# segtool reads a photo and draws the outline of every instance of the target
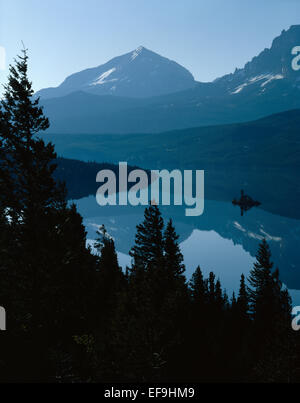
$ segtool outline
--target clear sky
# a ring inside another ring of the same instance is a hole
[[[270,47],[272,40],[291,25],[300,23],[300,0],[0,0],[0,45],[6,48],[8,64],[20,50],[22,40],[30,52],[30,73],[36,90],[46,87],[59,85],[67,75],[83,69],[99,65],[118,55],[128,52],[142,45],[181,64],[190,70],[198,81],[209,81],[232,71],[237,67],[241,67],[266,47]],[[8,71],[0,71],[0,83],[4,81]]]

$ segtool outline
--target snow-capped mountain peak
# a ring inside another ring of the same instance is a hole
[[[216,80],[215,84],[219,86],[229,94],[234,95],[244,93],[250,91],[259,95],[263,91],[274,90],[276,86],[280,86],[285,85],[291,87],[298,88],[299,72],[293,68],[298,53],[295,49],[297,50],[300,43],[300,25],[295,25],[290,27],[287,31],[282,31],[281,35],[274,39],[270,48],[264,49],[259,55],[255,57],[242,68],[237,70],[232,74],[225,75],[221,78]]]
[[[117,57],[102,65],[76,73],[68,77],[59,87],[42,90],[36,94],[42,98],[51,98],[64,96],[77,91],[82,91],[99,95],[114,95],[139,98],[150,97],[173,93],[192,88],[196,85],[194,78],[190,72],[175,62],[168,59],[140,45],[138,48],[124,55]]]
[[[143,50],[147,50],[142,46],[139,46],[138,48],[133,51],[131,57],[131,61],[135,60],[143,51]]]

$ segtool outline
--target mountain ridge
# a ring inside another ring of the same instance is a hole
[[[80,88],[81,96],[77,90],[68,94],[68,98],[60,97],[41,100],[45,107],[45,112],[49,117],[52,123],[51,132],[60,133],[80,133],[84,132],[97,133],[159,133],[164,131],[211,125],[244,122],[287,110],[300,108],[300,64],[298,71],[291,68],[296,55],[291,52],[300,46],[300,25],[296,25],[286,31],[282,31],[281,35],[273,40],[271,48],[264,50],[241,69],[237,69],[234,73],[222,77],[210,83],[196,82],[191,74],[188,79],[188,88],[180,91],[155,95],[157,90],[149,79],[149,84],[153,95],[145,97],[129,97],[126,85],[123,89],[127,95],[99,94],[97,87],[102,91],[103,83],[96,86],[96,90]],[[103,77],[103,71],[98,80],[114,79],[114,72]],[[165,58],[143,48],[143,52],[156,55],[161,60]],[[180,77],[185,76],[186,69],[180,67]],[[120,57],[126,56],[126,60],[133,57],[132,52]],[[86,97],[83,93],[94,95],[99,98]],[[112,65],[106,65],[106,74],[109,69]],[[140,60],[138,55],[133,62]],[[144,82],[138,78],[137,83]],[[173,88],[174,76],[171,87]],[[115,84],[110,82],[109,86]],[[103,98],[108,96],[112,98]]]
[[[162,167],[167,168],[201,169],[214,166],[218,167],[233,166],[250,168],[265,167],[284,167],[290,169],[300,166],[300,143],[298,139],[300,123],[300,108],[272,115],[253,121],[169,131],[161,133],[127,134],[94,134],[88,133],[68,135],[51,133],[45,135],[45,139],[53,141],[59,154],[65,157],[90,161],[106,161],[114,164],[123,159],[132,165],[157,169]]]

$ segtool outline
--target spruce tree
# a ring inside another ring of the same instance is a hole
[[[34,350],[26,349],[31,355],[31,359],[26,361],[28,366],[25,371],[28,376],[45,376],[40,368],[47,350],[58,346],[60,340],[71,340],[72,335],[82,331],[88,320],[89,310],[88,303],[93,281],[94,259],[86,248],[86,235],[81,219],[74,206],[68,207],[65,197],[65,187],[55,182],[53,175],[56,168],[54,147],[51,143],[47,144],[40,137],[49,126],[49,122],[39,104],[39,99],[35,98],[33,89],[28,77],[28,55],[25,49],[22,54],[10,68],[10,72],[0,108],[0,141],[2,162],[0,168],[0,177],[1,195],[0,209],[4,214],[4,220],[9,216],[8,227],[13,235],[11,244],[5,248],[9,269],[0,273],[0,283],[8,284],[7,309],[10,314],[10,330],[22,341],[25,333]],[[50,360],[49,353],[46,360]]]
[[[247,289],[250,297],[250,307],[253,319],[255,320],[257,325],[264,327],[268,327],[273,321],[272,315],[274,304],[276,300],[274,278],[272,273],[273,263],[271,260],[271,254],[270,247],[265,239],[260,243],[253,269],[251,270],[249,280],[250,287]]]
[[[259,244],[259,248],[256,257],[256,261],[252,270],[250,274],[249,281],[250,285],[253,290],[250,289],[250,293],[251,297],[255,297],[260,288],[269,281],[273,266],[273,262],[271,262],[271,253],[270,248],[266,240],[267,239],[263,239],[261,243]]]
[[[19,278],[11,281],[19,285],[12,286],[12,293],[21,296],[22,303],[17,296],[15,300],[19,307],[15,306],[12,312],[18,312],[19,318],[27,316],[32,318],[32,324],[37,327],[38,318],[42,316],[39,311],[40,301],[40,288],[39,283],[41,276],[38,272],[38,267],[43,267],[44,256],[40,254],[43,245],[41,241],[47,243],[47,223],[52,215],[51,207],[60,202],[56,186],[52,177],[55,167],[54,160],[56,156],[52,144],[45,145],[43,141],[37,137],[38,133],[45,130],[49,127],[48,119],[44,117],[38,99],[33,99],[33,90],[27,74],[28,68],[28,58],[26,50],[15,62],[15,66],[10,66],[10,73],[1,104],[0,122],[1,132],[1,153],[3,157],[1,178],[5,178],[2,184],[1,202],[10,218],[15,235],[15,273],[18,266]],[[10,184],[8,189],[4,188],[6,183]]]
[[[97,232],[97,238],[95,243],[95,247],[99,255],[98,264],[98,270],[107,280],[109,284],[116,283],[123,277],[121,268],[118,263],[118,259],[113,238],[108,234],[106,229],[104,225],[99,228]]]
[[[144,216],[144,220],[137,228],[134,246],[129,253],[132,258],[132,266],[129,271],[128,282],[127,310],[131,313],[127,319],[128,329],[123,335],[130,339],[129,343],[135,353],[131,355],[131,361],[130,366],[135,367],[139,365],[143,365],[148,373],[153,372],[155,358],[154,354],[160,354],[162,346],[162,335],[164,331],[161,327],[161,315],[164,296],[166,291],[161,282],[165,263],[164,256],[163,231],[164,223],[160,211],[157,206],[151,206],[145,209]],[[135,349],[132,345],[138,345],[140,349]]]
[[[185,271],[185,267],[183,263],[183,256],[180,249],[178,242],[179,237],[176,233],[175,229],[173,225],[172,219],[170,219],[167,225],[166,229],[164,233],[164,240],[163,238],[164,246],[165,268],[171,278],[182,279]]]
[[[247,319],[248,318],[249,304],[248,294],[245,282],[245,276],[242,274],[241,276],[239,293],[237,301],[237,305],[236,305],[239,316],[243,319]]]
[[[231,304],[232,310],[235,310],[236,308],[237,300],[235,294],[235,292],[233,292],[231,300]]]
[[[208,284],[208,296],[209,302],[212,306],[215,302],[215,296],[216,298],[215,291],[215,274],[212,272],[209,273]]]
[[[263,381],[281,381],[290,377],[291,347],[290,339],[291,307],[290,298],[287,291],[283,289],[279,276],[279,270],[272,271],[273,265],[271,261],[271,252],[266,240],[263,240],[259,247],[254,267],[250,274],[249,282],[251,287],[250,290],[250,306],[254,323],[253,354],[256,360],[254,368],[254,376]]]
[[[228,295],[225,289],[223,292],[223,306],[226,311],[228,311],[230,308],[230,304]]]
[[[217,310],[221,311],[224,307],[224,301],[222,289],[220,280],[218,279],[215,285],[215,302]]]
[[[202,272],[200,266],[198,266],[196,270],[193,274],[191,279],[189,283],[189,286],[191,294],[192,301],[195,305],[202,308],[207,301],[207,296],[208,292],[207,288],[207,284],[204,280]]]
[[[97,238],[95,243],[95,247],[98,253],[97,266],[97,282],[98,304],[103,314],[107,317],[112,315],[116,304],[118,301],[118,295],[125,283],[125,278],[121,268],[118,263],[118,259],[113,238],[108,234],[104,225],[99,228],[97,232]]]
[[[108,376],[116,375],[115,371],[119,371],[122,366],[121,362],[116,363],[114,368],[110,368],[115,359],[116,354],[121,355],[126,352],[120,351],[119,345],[122,332],[126,334],[126,320],[128,319],[126,311],[126,280],[119,263],[114,240],[108,233],[104,225],[98,228],[96,241],[94,245],[97,252],[96,275],[96,282],[95,325],[97,340],[98,370],[103,377]],[[120,346],[124,349],[126,346]]]
[[[145,210],[143,223],[137,226],[137,231],[135,241],[135,246],[130,250],[130,255],[133,259],[132,276],[138,272],[146,272],[151,269],[155,270],[159,270],[162,266],[164,262],[163,243],[163,233],[162,233],[164,225],[160,211],[157,206],[151,206]]]

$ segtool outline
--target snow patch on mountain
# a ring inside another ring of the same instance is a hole
[[[247,85],[248,87],[248,83],[245,83],[239,86],[232,92],[231,93],[232,95],[240,93]]]
[[[106,83],[111,82],[118,81],[118,79],[105,80],[110,76],[110,75],[116,71],[116,68],[113,68],[101,74],[97,79],[93,81],[90,85],[102,85]]]
[[[263,87],[270,83],[271,81],[276,80],[284,79],[284,76],[280,74],[275,74],[277,75],[270,75],[270,77],[265,82],[261,84],[261,87]]]
[[[240,93],[245,88],[250,85],[254,84],[258,82],[263,81],[260,86],[260,87],[264,87],[274,80],[278,80],[286,78],[281,74],[263,74],[251,78],[249,79],[244,83],[235,88],[233,92],[231,92],[232,95]]]
[[[142,52],[144,48],[142,47],[144,46],[141,46],[139,47],[133,51],[132,55],[131,56],[131,61],[135,60]]]

